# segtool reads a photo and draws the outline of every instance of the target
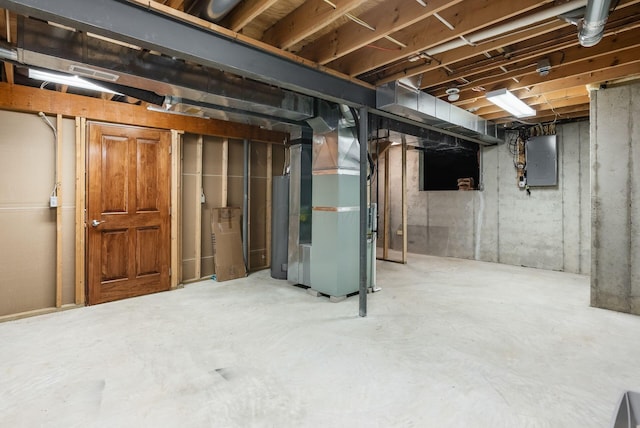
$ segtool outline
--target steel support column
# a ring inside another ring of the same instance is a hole
[[[250,165],[250,143],[248,139],[244,139],[243,144],[243,197],[242,220],[242,238],[243,254],[246,268],[248,270],[250,266],[249,259],[249,187]]]
[[[359,241],[359,317],[366,317],[367,313],[367,231],[368,215],[367,198],[368,138],[369,132],[368,128],[369,122],[369,110],[366,106],[359,109],[359,132],[358,136],[360,147],[360,202],[359,206],[360,218]]]
[[[375,106],[375,90],[308,66],[285,57],[270,53],[226,35],[165,15],[141,5],[120,0],[0,0],[0,7],[25,15],[54,22],[130,43],[174,57],[186,60],[313,96],[354,106]]]

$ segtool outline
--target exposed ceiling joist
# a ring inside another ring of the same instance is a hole
[[[563,114],[574,113],[582,111],[589,111],[589,98],[581,98],[582,103],[578,104],[572,103],[568,105],[554,105],[544,104],[535,106],[536,114],[535,118],[549,116],[557,114],[559,117]],[[489,113],[485,117],[489,120],[497,120],[504,116],[503,112]]]
[[[441,15],[454,26],[455,30],[450,30],[434,17],[429,18],[413,25],[393,35],[406,44],[407,48],[386,50],[376,49],[368,49],[354,53],[332,62],[329,66],[352,76],[356,76],[394,62],[408,58],[408,57],[457,38],[521,14],[540,6],[540,0],[469,0],[444,10]],[[474,11],[471,14],[465,11]]]
[[[310,0],[305,2],[300,6],[265,32],[262,40],[266,43],[285,49],[290,47],[307,37],[325,27],[362,4],[366,0]]]
[[[540,109],[550,108],[551,105],[553,108],[566,107],[576,104],[584,104],[589,102],[589,96],[586,88],[579,88],[580,95],[573,97],[554,98],[546,95],[537,96],[527,100],[527,104],[537,110]],[[488,119],[490,114],[504,114],[503,110],[493,104],[490,105],[477,110],[474,113],[481,115]]]
[[[375,92],[371,87],[353,82],[260,49],[253,45],[243,43],[222,33],[195,27],[192,22],[184,22],[167,15],[149,13],[146,7],[130,2],[121,2],[117,0],[104,0],[96,5],[82,0],[61,0],[43,3],[38,0],[0,0],[0,6],[8,6],[17,11],[40,19],[51,19],[78,29],[116,38],[175,57],[212,67],[306,94],[351,105],[375,106]]]
[[[424,2],[413,0],[243,0],[220,23],[212,24],[180,10],[189,9],[190,0],[102,0],[96,3],[77,0],[60,0],[53,2],[38,0],[0,0],[0,6],[31,2],[34,8],[60,8],[69,1],[91,4],[95,14],[111,19],[122,4],[137,5],[149,15],[165,14],[171,19],[158,28],[157,21],[143,17],[135,23],[128,15],[121,19],[139,30],[147,28],[146,43],[132,43],[132,31],[120,32],[118,23],[105,23],[100,35],[182,59],[247,77],[268,76],[263,82],[337,101],[354,102],[350,90],[330,84],[341,80],[326,79],[326,74],[371,91],[374,87],[360,84],[382,85],[402,79],[402,84],[420,88],[429,95],[443,97],[445,89],[455,86],[461,90],[458,100],[452,103],[482,116],[510,120],[507,113],[490,106],[484,97],[487,90],[502,87],[511,88],[517,96],[536,107],[543,108],[544,101],[537,98],[556,99],[556,92],[575,88],[576,94],[560,100],[561,108],[584,103],[577,98],[586,96],[585,83],[598,83],[612,79],[631,79],[639,74],[640,45],[633,45],[631,33],[640,21],[640,0],[615,0],[604,28],[605,38],[595,47],[577,48],[577,29],[557,16],[571,12],[573,23],[579,23],[588,0],[431,0]],[[78,11],[68,8],[70,14],[61,14],[57,20],[39,16],[46,21],[78,21],[81,30],[89,27],[83,19],[71,19]],[[542,59],[549,59],[552,70],[543,79],[536,73],[536,63]],[[228,43],[207,44],[197,32],[212,32]],[[180,24],[189,25],[196,35],[189,41]],[[0,18],[0,38],[6,39],[6,17]],[[15,13],[11,13],[9,29],[15,32]],[[534,121],[546,117],[538,115]]]
[[[595,70],[605,67],[614,60],[603,62],[600,57],[631,49],[638,49],[640,45],[640,30],[636,29],[607,37],[597,45],[591,48],[585,48],[577,45],[572,41],[573,46],[565,48],[566,44],[558,43],[560,50],[556,50],[556,45],[533,55],[526,56],[521,60],[515,61],[511,60],[491,62],[491,68],[480,69],[478,77],[463,73],[469,83],[458,87],[462,90],[468,90],[476,86],[488,87],[514,77],[520,80],[526,76],[533,75],[538,75],[537,68],[538,62],[544,59],[548,59],[551,66],[551,71],[565,70],[559,74],[554,73],[550,76],[539,76],[553,78],[560,76],[566,77],[572,74],[579,74],[579,70],[585,70],[585,66]],[[428,77],[434,80],[427,80],[423,87],[430,87],[429,82],[437,81],[440,86],[453,81],[459,77],[455,74],[444,78],[440,75]],[[635,52],[631,52],[617,59],[621,62],[627,62],[635,57]],[[578,67],[580,62],[589,61],[582,69],[572,68],[573,63]],[[501,66],[507,66],[508,68],[500,69]]]
[[[483,54],[489,52],[535,37],[536,37],[570,25],[562,21],[557,20],[535,27],[532,29],[520,32],[501,38],[474,46],[467,45],[456,49],[451,50],[422,61],[426,63],[408,68],[406,68],[406,62],[396,67],[388,69],[381,73],[376,74],[373,79],[365,79],[372,80],[377,85],[404,78],[419,75],[459,61],[464,61]]]
[[[262,13],[275,4],[278,0],[244,0],[224,18],[221,24],[235,32],[242,30],[245,26]]]
[[[392,0],[383,3],[359,17],[363,21],[368,24],[376,30],[368,29],[354,22],[348,22],[336,30],[321,37],[305,47],[299,52],[300,56],[310,59],[324,65],[334,60],[357,50],[396,31],[416,23],[452,5],[460,2],[463,0],[438,0],[428,1],[426,8],[414,0]]]
[[[640,48],[640,39],[638,39],[633,46],[621,51],[593,58],[589,56],[578,62],[552,68],[548,75],[541,76],[533,70],[533,72],[524,74],[520,72],[518,81],[510,80],[512,73],[507,73],[503,76],[486,78],[477,82],[482,82],[487,91],[505,88],[510,90],[534,86],[540,84],[548,84],[554,81],[559,81],[573,76],[607,70],[620,65],[627,65],[640,64],[640,59],[635,51]],[[476,96],[470,88],[464,88],[460,93],[460,101],[467,99],[471,99]],[[639,73],[640,71],[640,65],[637,65]]]

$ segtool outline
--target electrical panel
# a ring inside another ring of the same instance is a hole
[[[529,186],[553,186],[557,185],[558,178],[557,165],[557,140],[556,135],[534,136],[528,139],[525,146],[526,156],[526,181]]]

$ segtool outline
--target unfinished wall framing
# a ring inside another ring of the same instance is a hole
[[[377,196],[378,210],[378,226],[377,255],[378,259],[406,264],[409,250],[407,229],[408,221],[408,192],[407,167],[408,146],[404,140],[401,145],[397,145],[398,149],[393,151],[395,156],[399,153],[400,159],[393,159],[397,162],[392,163],[392,147],[386,146],[377,164],[378,174]],[[395,167],[399,169],[392,172]],[[399,188],[400,192],[393,190]]]
[[[0,321],[85,305],[86,269],[85,216],[87,120],[172,130],[171,231],[171,287],[177,287],[182,277],[183,257],[193,247],[194,233],[183,238],[181,220],[185,198],[197,199],[195,194],[184,195],[182,189],[194,183],[192,178],[185,179],[182,169],[184,161],[182,140],[201,135],[201,169],[192,171],[200,180],[208,206],[221,206],[223,199],[229,204],[242,204],[242,172],[233,161],[239,154],[242,160],[242,137],[255,141],[253,168],[261,174],[251,178],[253,182],[254,244],[252,251],[258,255],[251,268],[268,267],[268,241],[270,224],[267,220],[270,172],[282,170],[286,134],[228,122],[150,112],[144,107],[47,90],[0,83],[0,171],[0,253],[4,255],[0,260]],[[200,222],[200,275],[213,274],[213,261],[211,255],[209,210],[202,210]],[[48,202],[56,182],[59,207],[50,209]],[[57,140],[48,124],[37,114],[42,111],[58,132]],[[227,135],[233,138],[213,137],[208,135]],[[220,161],[231,157],[232,163]]]
[[[215,273],[211,239],[211,209],[217,207],[242,207],[244,195],[244,140],[196,135],[187,133],[183,135],[181,153],[182,207],[181,220],[182,242],[182,282],[188,282],[210,277]],[[270,267],[271,199],[271,182],[274,171],[280,176],[284,162],[284,146],[250,141],[249,162],[249,191],[248,195],[249,213],[249,255],[248,266],[250,272]]]
[[[0,245],[2,256],[0,263],[0,316],[35,311],[44,308],[61,308],[76,303],[75,265],[76,249],[75,241],[76,139],[75,120],[48,115],[47,118],[57,130],[57,144],[52,130],[46,122],[36,114],[29,114],[0,111],[0,175]],[[49,208],[50,197],[57,182],[58,208]]]

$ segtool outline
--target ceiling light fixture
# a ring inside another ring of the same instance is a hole
[[[123,95],[121,93],[111,90],[88,81],[76,76],[54,73],[33,69],[29,69],[28,74],[29,78],[42,81],[61,84],[79,88],[119,95]]]
[[[421,6],[426,7],[427,5],[425,1],[421,0],[416,0]]]
[[[536,116],[536,111],[519,99],[509,91],[506,88],[493,91],[486,93],[486,99],[518,118],[532,116]]]
[[[453,88],[448,88],[445,92],[448,96],[448,101],[452,102],[457,101],[460,97],[459,92],[460,92],[459,88],[455,87],[451,87]]]

